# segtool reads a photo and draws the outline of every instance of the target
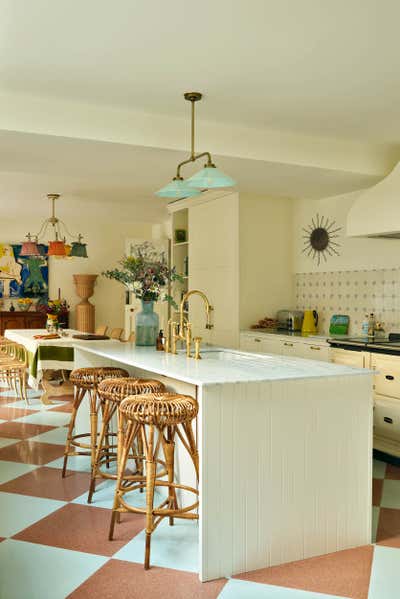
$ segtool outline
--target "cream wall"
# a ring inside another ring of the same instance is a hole
[[[288,199],[246,194],[240,194],[240,219],[239,223],[240,239],[240,329],[246,328],[264,316],[274,317],[278,309],[292,308],[293,300],[293,281],[292,258],[293,251],[292,234],[292,216],[293,204],[292,200]]]
[[[362,270],[367,269],[395,268],[400,266],[400,240],[396,239],[384,240],[386,239],[354,238],[346,237],[346,220],[348,212],[358,193],[349,194],[318,200],[298,200],[293,203],[293,270],[298,273],[329,271]],[[308,226],[317,213],[337,222],[337,226],[341,226],[340,236],[336,241],[340,242],[339,256],[327,257],[327,262],[318,266],[316,261],[302,253],[304,232],[302,228]],[[379,211],[379,205],[375,208]]]
[[[82,273],[98,274],[107,269],[113,268],[125,252],[125,238],[152,239],[152,223],[136,223],[131,214],[127,219],[125,213],[110,205],[107,209],[104,205],[97,208],[92,206],[91,214],[85,212],[84,207],[65,219],[71,231],[82,231],[88,244],[88,259],[72,259],[62,260],[50,257],[49,270],[49,277],[50,297],[56,297],[60,287],[62,296],[66,298],[71,307],[71,327],[75,323],[74,307],[79,300],[75,292],[71,275]],[[118,283],[99,276],[95,288],[95,292],[92,300],[96,307],[96,323],[106,323],[111,327],[124,327],[124,287]],[[26,232],[38,229],[40,218],[36,217],[19,215],[11,220],[1,219],[1,226],[2,232],[0,242],[5,243],[15,243],[20,242]],[[43,219],[47,214],[43,210]]]

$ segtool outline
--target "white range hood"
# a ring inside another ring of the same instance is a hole
[[[372,187],[359,192],[348,214],[347,221],[347,235],[352,236],[390,238],[400,238],[400,161],[387,177]]]

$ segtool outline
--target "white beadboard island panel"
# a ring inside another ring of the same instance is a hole
[[[203,581],[370,543],[371,536],[372,432],[372,371],[296,358],[229,351],[226,359],[215,359],[205,355],[202,361],[189,360],[182,354],[175,356],[125,343],[114,345],[96,341],[75,348],[75,366],[124,365],[132,374],[157,378],[166,383],[168,389],[197,395],[200,407],[197,425],[200,461],[199,577]],[[178,448],[178,471],[184,483],[192,484],[193,468],[185,453]],[[78,417],[79,429],[88,430],[89,418],[84,409]]]
[[[299,381],[270,382],[207,386],[200,392],[201,414],[199,431],[201,447],[201,501],[200,508],[202,580],[208,580],[370,543],[371,537],[372,433],[372,386],[370,377],[343,377],[336,379],[310,379]]]

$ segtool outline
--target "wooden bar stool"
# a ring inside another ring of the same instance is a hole
[[[125,369],[114,367],[93,367],[76,369],[71,372],[70,379],[74,386],[74,401],[67,436],[62,473],[62,477],[65,477],[67,465],[68,457],[74,455],[91,455],[91,465],[92,469],[94,465],[98,431],[98,411],[101,404],[98,395],[98,386],[105,378],[117,378],[128,377],[129,373]],[[73,435],[76,418],[79,408],[86,393],[88,393],[90,409],[90,432]],[[89,438],[89,442],[85,443],[80,441],[85,438]],[[74,448],[82,448],[87,451],[78,451]]]
[[[98,440],[94,465],[92,469],[90,486],[88,496],[88,503],[91,503],[93,494],[95,490],[96,478],[117,479],[117,474],[110,473],[102,470],[102,466],[109,467],[110,462],[118,460],[116,455],[110,457],[110,449],[108,441],[108,433],[113,416],[118,410],[118,448],[122,447],[119,441],[124,426],[123,418],[118,409],[120,402],[128,396],[151,393],[161,393],[165,391],[165,385],[158,380],[142,379],[130,377],[126,378],[111,378],[103,380],[98,387],[98,393],[102,406],[102,414],[103,420],[100,435]],[[128,457],[136,461],[137,472],[130,475],[125,474],[124,479],[125,486],[130,481],[143,480],[143,462],[144,458],[142,441],[140,436],[133,440],[132,449],[131,453]]]
[[[191,423],[198,414],[198,403],[193,397],[172,393],[131,396],[122,401],[119,410],[127,422],[126,429],[121,436],[122,448],[118,465],[118,476],[110,527],[109,540],[113,538],[114,527],[117,513],[126,512],[146,514],[146,535],[144,567],[149,570],[151,535],[163,518],[169,517],[169,524],[173,524],[174,518],[191,519],[198,519],[198,515],[195,511],[199,504],[198,497],[198,489],[174,482],[174,456],[176,435],[180,439],[192,459],[198,481],[199,462],[198,453]],[[142,437],[146,461],[146,482],[125,488],[123,478],[128,456],[133,440],[139,433]],[[143,487],[144,483],[146,487],[146,508],[139,508],[127,503],[124,497],[125,494]],[[156,468],[160,446],[162,446],[168,473],[168,480],[162,480],[157,476]],[[197,500],[189,506],[179,507],[176,489],[193,493]],[[168,496],[159,506],[154,506],[154,493],[157,487],[168,487]]]

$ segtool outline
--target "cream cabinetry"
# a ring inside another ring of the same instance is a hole
[[[332,361],[350,366],[372,369],[376,371],[374,378],[374,438],[373,445],[375,449],[400,458],[400,356],[377,353],[352,351],[338,348],[331,349]]]
[[[271,353],[290,356],[300,357],[322,361],[330,361],[330,348],[328,343],[318,341],[314,342],[305,338],[286,335],[278,335],[262,333],[260,334],[248,332],[242,332],[240,336],[240,348],[244,351],[253,351],[259,353]]]
[[[196,197],[180,200],[169,204],[168,209],[171,214],[171,236],[174,240],[174,228],[181,224],[188,232],[187,248],[172,246],[173,263],[182,271],[182,256],[185,252],[188,258],[188,278],[186,287],[191,290],[198,289],[206,293],[214,309],[212,314],[213,330],[205,330],[204,308],[199,297],[194,296],[189,299],[188,317],[192,325],[193,334],[202,337],[203,341],[227,347],[239,348],[239,332],[266,315],[272,316],[292,297],[293,279],[291,272],[291,251],[287,239],[288,223],[291,217],[291,200],[275,201],[271,198],[220,190],[205,192]],[[175,286],[175,296],[179,296],[183,289]],[[291,351],[289,346],[281,350]]]

